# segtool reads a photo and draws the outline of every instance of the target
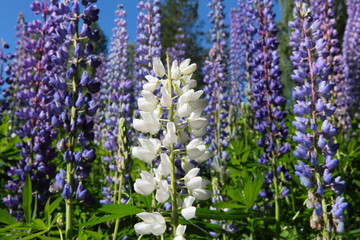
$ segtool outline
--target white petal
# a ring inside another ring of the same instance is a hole
[[[201,163],[207,160],[211,157],[211,155],[210,151],[206,150],[200,157],[194,159],[196,162]]]
[[[182,70],[187,67],[189,66],[191,60],[190,59],[186,59],[180,63],[180,68],[179,66],[180,70]]]
[[[198,177],[191,178],[188,182],[187,180],[185,184],[188,189],[191,190],[198,188],[201,188],[202,184],[201,186],[202,182],[202,178],[198,176]]]
[[[148,224],[144,222],[139,222],[141,223],[136,223],[134,226],[136,233],[136,234],[140,235],[144,235],[151,234],[151,230],[152,224]]]
[[[179,68],[178,67],[176,68],[174,70],[173,69],[171,73],[171,77],[173,80],[177,80],[180,79],[181,75],[181,72]]]
[[[166,191],[161,190],[163,189],[158,189],[156,192],[156,200],[161,203],[165,203],[167,201],[170,196],[170,194]]]
[[[182,70],[181,69],[181,73],[185,75],[189,75],[195,72],[197,68],[197,67],[196,63],[195,63],[191,64],[191,65],[187,67]]]
[[[134,184],[134,188],[135,192],[136,192],[144,196],[148,196],[150,194],[155,190],[155,186],[152,184],[142,179],[136,179],[135,183]]]
[[[158,236],[162,235],[166,230],[166,225],[165,223],[163,224],[154,224],[152,225],[152,229],[151,231],[153,235]]]
[[[187,239],[182,236],[177,236],[172,240],[185,240]]]
[[[210,197],[212,193],[211,191],[204,189],[198,188],[200,189],[196,189],[192,190],[192,197],[193,195],[196,199],[197,200],[208,200]]]
[[[155,159],[156,155],[154,152],[149,150],[142,147],[133,147],[132,151],[132,155],[140,160],[141,160],[147,163],[150,163]]]
[[[184,178],[186,182],[187,181],[188,181],[193,178],[196,177],[200,170],[200,168],[194,168],[192,169],[186,174]]]
[[[138,105],[140,110],[147,112],[151,112],[155,110],[157,106],[157,104],[154,104],[148,101],[144,98],[139,98],[138,101]]]
[[[155,57],[153,60],[153,70],[154,72],[157,76],[162,77],[165,75],[165,68],[163,64],[159,58]]]
[[[184,235],[184,234],[186,230],[186,225],[178,225],[176,231],[176,236],[180,236]]]
[[[170,160],[167,154],[163,153],[161,153],[160,156],[161,160],[159,165],[158,168],[160,174],[166,177],[167,176],[171,173],[171,165]]]
[[[195,217],[196,211],[196,207],[188,207],[181,210],[181,215],[187,220],[189,220]]]
[[[178,136],[176,135],[176,131],[175,124],[172,122],[168,122],[167,125],[167,131],[165,135],[165,137],[163,141],[164,145],[168,147],[174,144],[178,141]]]
[[[155,218],[154,213],[144,212],[142,212],[135,215],[144,221],[144,222],[149,224],[154,223],[156,219]]]
[[[183,204],[183,208],[187,208],[192,206],[195,200],[195,197],[191,196],[187,196],[184,200]]]
[[[148,82],[151,83],[155,83],[159,81],[159,79],[155,77],[150,75],[146,75],[145,77]]]
[[[162,94],[161,101],[160,101],[162,106],[166,107],[170,107],[172,104],[172,100],[168,91],[165,87],[161,87],[161,92]]]
[[[204,127],[200,129],[192,129],[190,130],[191,134],[195,136],[196,137],[201,137],[205,135],[207,131],[207,127]]]

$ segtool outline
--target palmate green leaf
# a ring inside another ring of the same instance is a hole
[[[0,222],[5,224],[8,225],[9,225],[17,223],[17,222],[6,210],[2,209],[0,209]]]
[[[260,192],[264,181],[264,177],[261,173],[257,174],[253,182],[251,179],[249,179],[245,182],[244,191],[244,195],[247,207],[249,208],[247,209],[251,209],[256,200],[257,197]]]
[[[28,223],[31,221],[31,215],[32,211],[31,207],[32,203],[32,184],[29,174],[26,179],[25,184],[23,189],[22,198],[22,205],[24,212],[25,218]]]
[[[123,217],[125,216],[134,215],[138,213],[143,212],[143,210],[137,207],[132,205],[119,204],[117,204],[112,205],[103,205],[99,210],[99,211],[112,214],[114,215],[118,215]]]

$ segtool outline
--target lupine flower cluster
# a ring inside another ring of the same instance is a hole
[[[344,75],[344,64],[340,49],[339,48],[339,41],[337,37],[338,34],[335,28],[336,23],[333,0],[326,0],[322,1],[311,1],[311,5],[314,16],[313,15],[314,20],[318,20],[322,22],[319,30],[322,37],[326,43],[326,48],[328,52],[328,56],[326,58],[331,72],[329,74],[330,83],[334,84],[333,100],[332,101],[336,107],[336,114],[334,114],[334,118],[338,121],[335,122],[337,127],[342,129],[345,134],[350,127],[349,102],[346,95],[348,86],[346,85]]]
[[[131,104],[133,103],[131,92],[133,85],[129,77],[128,70],[128,35],[126,29],[126,22],[124,19],[126,13],[122,5],[118,5],[119,9],[115,12],[116,18],[115,22],[116,26],[113,30],[113,35],[108,60],[106,66],[104,82],[101,92],[103,98],[105,109],[101,110],[104,120],[103,124],[106,130],[103,134],[104,146],[110,153],[103,159],[108,165],[111,174],[105,178],[108,185],[104,187],[103,192],[105,199],[101,200],[101,204],[109,204],[113,203],[112,184],[119,182],[116,178],[120,165],[121,167],[120,161],[124,161],[118,153],[119,149],[118,143],[119,139],[119,129],[120,119],[124,117],[127,129],[130,129],[133,114]],[[127,135],[127,139],[131,139],[132,131],[128,130],[121,138]]]
[[[50,39],[55,30],[51,26],[51,20],[47,16],[52,14],[54,10],[53,5],[48,6],[45,2],[34,1],[31,5],[31,9],[37,15],[42,13],[43,21],[35,20],[29,23],[26,30],[29,37],[23,40],[23,45],[26,56],[21,63],[22,74],[19,78],[19,83],[22,87],[17,92],[17,97],[20,101],[20,105],[18,111],[14,114],[22,123],[21,127],[16,130],[16,134],[24,141],[17,146],[21,151],[21,155],[22,159],[15,168],[14,165],[8,172],[9,176],[15,177],[13,181],[10,181],[4,186],[9,190],[21,193],[25,180],[28,175],[33,183],[33,192],[37,196],[39,205],[44,205],[49,196],[50,181],[55,175],[55,168],[49,162],[56,157],[56,150],[51,146],[57,135],[51,123],[53,113],[50,109],[49,103],[53,100],[54,91],[50,84],[50,80],[56,72],[55,66],[51,59],[52,52],[58,48]],[[12,207],[11,201],[5,201],[8,207]]]
[[[271,168],[265,179],[265,189],[260,194],[261,197],[272,198],[273,192],[268,189],[270,185],[275,193],[275,200],[281,197],[285,197],[289,193],[289,189],[285,186],[281,186],[280,176],[283,172],[287,177],[284,182],[290,179],[288,172],[283,167],[279,166],[278,159],[284,154],[290,152],[290,146],[285,141],[288,136],[288,130],[285,124],[286,115],[284,111],[285,103],[285,99],[282,93],[283,86],[280,80],[281,71],[279,65],[279,57],[277,50],[279,43],[277,36],[277,30],[274,19],[275,15],[272,10],[273,5],[271,1],[267,0],[265,1],[253,1],[252,6],[254,9],[256,18],[252,22],[257,35],[250,45],[250,50],[252,53],[250,57],[251,81],[251,86],[253,102],[252,105],[255,111],[255,130],[260,132],[261,136],[257,143],[264,151],[258,161],[261,165],[266,165],[270,164]]]
[[[27,52],[24,46],[27,37],[26,25],[24,17],[22,13],[19,13],[17,21],[16,31],[17,29],[16,35],[18,38],[15,49],[16,51],[11,61],[7,65],[5,69],[6,75],[7,73],[6,84],[8,84],[7,88],[2,90],[2,94],[4,98],[4,102],[2,112],[6,112],[10,117],[9,131],[10,136],[18,126],[13,125],[18,121],[15,121],[15,112],[19,107],[19,101],[16,101],[16,94],[19,90],[19,88],[24,86],[19,84],[19,78],[24,75],[24,68],[22,68],[22,63],[26,57]]]
[[[150,0],[139,0],[137,7],[139,11],[137,18],[137,35],[136,39],[135,60],[135,78],[137,83],[134,87],[136,100],[140,97],[140,93],[144,82],[144,77],[150,73],[151,67],[151,60],[155,57],[160,57],[162,49],[161,44],[161,31],[160,33],[161,28],[160,19],[161,21],[160,8],[160,0],[153,0],[152,5]]]
[[[62,1],[55,6],[56,10],[53,19],[56,24],[55,28],[56,34],[53,35],[53,40],[61,45],[54,55],[52,55],[52,61],[60,66],[66,66],[65,74],[58,74],[50,79],[50,84],[55,88],[54,100],[51,105],[51,109],[54,114],[51,124],[63,132],[62,137],[57,143],[57,147],[61,154],[66,165],[66,171],[62,170],[57,174],[56,179],[51,189],[54,191],[62,191],[62,196],[66,201],[66,237],[71,239],[72,233],[72,207],[74,196],[80,201],[90,201],[89,193],[82,183],[83,179],[89,176],[91,168],[89,164],[95,160],[96,156],[95,151],[90,145],[94,139],[93,127],[94,123],[91,117],[95,115],[99,104],[92,99],[92,95],[100,90],[101,83],[91,77],[85,69],[87,66],[95,68],[99,66],[101,62],[98,56],[94,55],[92,42],[98,41],[101,38],[97,29],[92,29],[91,25],[98,20],[98,15],[99,11],[96,6],[87,1],[82,13],[80,12],[79,0],[72,0],[70,1]]]
[[[214,155],[211,159],[211,167],[214,172],[219,173],[221,180],[225,179],[226,171],[223,164],[228,160],[228,155],[224,149],[228,146],[229,142],[228,122],[227,120],[229,107],[228,100],[228,94],[227,92],[229,88],[227,69],[227,64],[228,60],[226,52],[227,38],[227,33],[225,29],[224,17],[225,19],[223,0],[214,0],[209,2],[208,6],[210,9],[209,15],[210,21],[213,25],[211,33],[212,46],[206,59],[203,69],[205,75],[203,80],[206,84],[204,91],[206,94],[206,98],[208,101],[208,105],[205,109],[205,113],[210,116],[207,134],[205,140],[207,144],[211,144],[211,149],[214,153]]]
[[[195,200],[208,200],[212,192],[204,188],[210,183],[198,175],[200,170],[197,165],[209,159],[210,154],[201,138],[206,132],[206,127],[208,123],[208,119],[202,116],[203,109],[207,104],[206,100],[200,99],[203,90],[194,91],[197,81],[191,78],[193,73],[196,69],[196,64],[190,64],[190,59],[185,60],[179,64],[176,60],[171,63],[168,56],[166,70],[159,58],[153,59],[153,71],[157,77],[150,75],[146,76],[148,83],[144,84],[141,96],[138,100],[141,118],[133,120],[133,125],[135,129],[145,134],[149,134],[149,138],[139,138],[140,145],[132,149],[132,155],[149,165],[150,171],[144,171],[140,172],[141,179],[136,180],[134,186],[135,191],[144,196],[151,195],[156,189],[155,198],[158,203],[166,204],[171,198],[173,235],[179,240],[185,230],[185,226],[179,225],[178,209],[181,208],[181,215],[187,220],[195,217],[196,208],[193,204]],[[155,212],[151,213],[141,213],[137,215],[144,221],[135,225],[135,231],[142,235],[148,234],[161,235],[166,231],[165,221],[161,213]],[[160,87],[160,91],[156,96],[154,91]]]
[[[175,42],[173,47],[167,49],[167,54],[169,55],[170,59],[177,60],[180,62],[184,60],[185,59],[186,49],[185,36],[184,32],[182,28],[178,28],[177,30],[177,34],[175,36]]]
[[[312,17],[312,12],[307,1],[297,1],[293,13],[295,21],[288,23],[293,30],[290,44],[293,50],[291,58],[294,67],[292,78],[297,84],[293,92],[296,103],[294,107],[294,113],[297,115],[293,124],[297,130],[293,140],[298,144],[294,156],[298,159],[300,159],[295,167],[296,174],[300,179],[302,185],[309,189],[308,192],[307,207],[314,210],[310,222],[311,227],[316,229],[321,230],[324,238],[329,238],[329,232],[344,232],[344,220],[343,213],[347,206],[342,197],[340,197],[344,190],[345,181],[342,181],[340,176],[336,177],[331,173],[337,168],[339,161],[335,156],[338,148],[334,138],[337,133],[337,131],[330,122],[330,117],[335,113],[335,108],[329,102],[332,96],[333,85],[328,79],[331,69],[331,65],[327,62],[328,52],[326,48],[326,41],[322,38],[320,26],[322,21]],[[325,195],[327,189],[331,189],[338,198],[331,200],[332,210],[328,210],[328,195]]]
[[[344,71],[345,83],[344,90],[346,97],[346,103],[349,106],[347,110],[351,112],[351,116],[357,113],[359,109],[359,103],[360,99],[359,92],[360,88],[359,84],[360,78],[359,79],[360,73],[359,71],[360,67],[360,57],[359,53],[356,49],[359,44],[360,31],[358,27],[360,19],[360,2],[356,0],[346,0],[347,8],[347,13],[348,17],[344,37],[342,52],[344,60]]]

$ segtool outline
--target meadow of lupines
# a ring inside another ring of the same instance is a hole
[[[126,6],[119,4],[114,16],[114,26],[107,53],[99,51],[99,44],[103,37],[97,23],[100,13],[95,0],[34,0],[29,7],[37,18],[29,23],[21,12],[16,23],[17,39],[13,53],[9,51],[9,45],[2,40],[0,48],[1,121],[0,130],[0,197],[0,239],[217,239],[360,239],[360,183],[359,179],[360,137],[359,125],[360,57],[360,1],[346,0],[347,18],[343,35],[339,35],[337,14],[339,10],[336,0],[294,0],[291,5],[292,17],[286,24],[287,37],[285,44],[279,36],[279,29],[284,32],[284,26],[276,22],[273,2],[269,0],[238,0],[236,8],[226,10],[224,0],[208,0],[209,46],[200,63],[188,58],[187,26],[176,27],[172,47],[162,41],[162,0],[139,0],[135,44],[129,41]],[[289,63],[292,69],[285,74],[281,62]],[[292,83],[292,95],[287,98],[284,90]],[[283,54],[284,43],[289,50],[289,55]],[[290,76],[285,82],[282,76]]]

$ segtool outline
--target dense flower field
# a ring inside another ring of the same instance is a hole
[[[115,14],[113,34],[106,55],[100,50],[101,32],[97,24],[99,13],[95,0],[34,0],[29,6],[38,19],[27,23],[22,13],[18,15],[16,51],[9,54],[7,45],[3,40],[0,50],[2,96],[1,100],[0,151],[0,239],[172,239],[176,240],[193,239],[360,239],[360,183],[359,179],[360,135],[359,126],[360,92],[360,0],[347,0],[347,21],[343,36],[338,34],[335,0],[295,0],[291,6],[292,16],[286,27],[288,31],[286,42],[281,42],[271,0],[238,0],[237,7],[226,13],[223,0],[208,0],[211,46],[202,62],[193,62],[187,55],[186,28],[177,28],[172,47],[164,49],[162,39],[162,4],[160,0],[138,0],[137,35],[135,44],[129,42],[125,8],[120,4]],[[293,83],[291,96],[286,96],[281,61],[290,65],[287,82]],[[289,56],[280,55],[280,45],[289,48]],[[231,26],[225,24],[228,16]]]

